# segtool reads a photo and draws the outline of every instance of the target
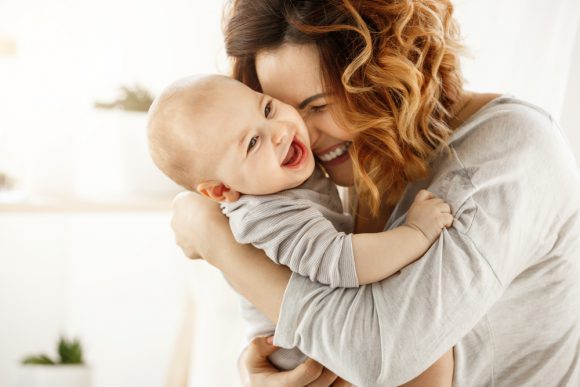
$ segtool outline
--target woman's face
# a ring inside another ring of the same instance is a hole
[[[312,151],[326,170],[335,183],[342,186],[352,186],[354,181],[353,174],[353,165],[347,150],[353,138],[351,133],[337,125],[331,113],[333,101],[332,96],[323,90],[320,72],[319,55],[315,45],[294,45],[286,44],[276,49],[260,52],[256,57],[256,64],[257,74],[264,93],[293,106],[299,111],[309,130]]]

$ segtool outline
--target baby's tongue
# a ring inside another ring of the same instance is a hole
[[[287,154],[282,164],[283,165],[287,165],[293,158],[295,154],[294,144],[292,144],[289,149]]]

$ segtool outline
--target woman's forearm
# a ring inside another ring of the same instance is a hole
[[[291,275],[290,269],[276,264],[266,257],[264,253],[251,245],[239,245],[231,235],[228,228],[227,232],[215,234],[220,235],[228,234],[228,237],[220,238],[218,243],[213,244],[206,260],[221,271],[231,284],[239,293],[253,304],[273,322],[277,323],[284,293]]]

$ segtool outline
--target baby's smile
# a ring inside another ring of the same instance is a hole
[[[289,146],[288,150],[284,159],[281,165],[287,168],[295,168],[301,165],[308,155],[308,150],[306,146],[300,141],[295,136]]]

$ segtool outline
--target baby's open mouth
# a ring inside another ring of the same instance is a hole
[[[307,150],[305,146],[301,142],[294,138],[282,163],[282,166],[291,168],[300,165],[305,158],[307,154]]]

